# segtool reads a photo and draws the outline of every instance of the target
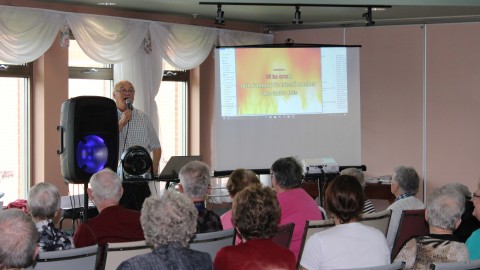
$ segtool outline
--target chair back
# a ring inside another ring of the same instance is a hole
[[[439,263],[434,263],[430,264],[430,269],[435,270],[465,270],[476,269],[480,269],[480,260],[470,260],[472,261],[463,262],[459,262]]]
[[[293,223],[289,223],[285,224],[279,225],[276,233],[273,237],[272,240],[278,245],[284,247],[288,249],[290,246],[291,240],[293,235],[295,224]]]
[[[398,229],[394,241],[392,248],[391,255],[391,260],[393,261],[406,242],[412,238],[415,237],[429,234],[429,226],[425,218],[425,209],[416,209],[412,210],[403,210],[399,223]]]
[[[384,234],[386,238],[390,222],[391,216],[391,210],[388,209],[383,211],[374,213],[363,214],[361,218],[360,223],[364,224],[365,225],[377,228],[379,230],[384,233]]]
[[[232,229],[225,230],[206,233],[201,233],[195,234],[189,244],[189,248],[195,250],[209,253],[213,261],[215,258],[217,252],[223,247],[233,245],[234,243],[235,232],[234,228],[230,228]]]
[[[148,245],[144,239],[140,241],[127,242],[113,243],[107,243],[104,248],[104,252],[102,257],[102,264],[100,268],[102,270],[115,270],[122,262],[135,256],[152,252],[152,247]]]
[[[304,247],[305,244],[309,237],[318,232],[323,231],[332,227],[335,226],[334,220],[332,219],[329,219],[325,220],[307,220],[305,224],[304,233],[302,237],[299,253],[297,263],[297,268],[299,268],[299,264],[301,259]]]
[[[397,261],[390,264],[377,266],[371,267],[354,268],[344,269],[340,269],[343,270],[404,270],[405,268],[405,262],[401,261]]]
[[[26,269],[27,270],[73,270],[96,269],[98,255],[101,249],[98,245],[93,245],[85,247],[66,250],[45,252],[40,252],[36,261],[36,264]]]

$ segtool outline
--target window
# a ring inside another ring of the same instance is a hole
[[[87,56],[82,50],[78,44],[74,39],[71,39],[69,49],[69,98],[85,95],[96,96],[111,97],[113,86],[113,70],[112,65],[102,64],[94,61]]]
[[[2,85],[2,97],[5,101],[0,108],[1,115],[0,124],[2,127],[2,132],[0,138],[0,149],[2,149],[2,154],[0,157],[0,192],[5,195],[0,200],[7,204],[19,198],[25,198],[29,187],[28,179],[30,179],[29,174],[30,161],[29,152],[29,125],[30,121],[29,116],[30,81],[32,73],[32,67],[31,63],[23,65],[12,65],[0,62],[0,85]]]
[[[187,97],[188,90],[189,72],[176,69],[165,62],[163,79],[158,93],[155,99],[157,105],[159,116],[160,137],[162,148],[162,158],[160,164],[160,169],[162,169],[171,156],[181,156],[187,154],[187,107],[188,101]]]

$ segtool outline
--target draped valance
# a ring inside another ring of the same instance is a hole
[[[92,59],[103,64],[114,64],[114,81],[129,80],[134,84],[137,90],[135,101],[135,106],[152,116],[155,128],[159,131],[156,104],[154,99],[158,91],[163,74],[162,65],[163,60],[180,69],[191,69],[200,65],[208,56],[215,45],[230,46],[235,45],[264,44],[273,42],[273,35],[237,31],[221,30],[214,28],[166,23],[98,15],[71,13],[32,8],[4,6],[0,6],[0,61],[15,64],[31,62],[43,55],[52,45],[60,31],[64,34],[68,34],[68,25],[80,47]]]

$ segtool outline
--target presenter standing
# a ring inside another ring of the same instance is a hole
[[[150,117],[143,112],[133,107],[133,103],[135,98],[135,88],[131,82],[124,80],[119,82],[114,86],[113,97],[117,108],[119,123],[119,160],[125,150],[132,146],[138,145],[143,147],[148,151],[153,153],[153,172],[154,176],[158,174],[159,163],[162,152],[159,139],[155,131]],[[143,203],[146,197],[150,196],[150,190],[147,182],[141,182],[137,183],[122,183],[125,191],[120,203],[127,208],[136,210],[140,210]]]

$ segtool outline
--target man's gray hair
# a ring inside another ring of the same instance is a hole
[[[35,258],[35,254],[38,238],[38,233],[35,225],[30,216],[19,209],[6,209],[0,213],[0,269],[19,268],[26,268],[32,265]]]
[[[434,190],[430,195],[427,201],[427,207],[428,221],[429,225],[440,228],[453,231],[456,229],[456,223],[461,217],[464,211],[465,207],[465,197],[459,191],[454,188],[446,186],[444,186]]]
[[[179,173],[180,183],[182,185],[184,193],[191,198],[199,198],[203,197],[207,194],[208,188],[210,184],[210,169],[208,165],[203,162],[199,161],[192,161],[187,164],[181,169]]]
[[[122,182],[119,176],[115,172],[108,168],[105,168],[92,175],[90,179],[90,184],[93,196],[94,196],[95,200],[113,200],[118,203],[120,201],[122,194],[121,190],[122,188]]]
[[[395,179],[394,179],[398,184],[401,189],[405,192],[408,192],[414,195],[418,192],[419,184],[420,180],[418,174],[413,167],[410,167],[400,166],[394,169],[394,174]]]
[[[198,212],[191,200],[184,194],[169,190],[165,190],[160,197],[148,197],[144,202],[141,211],[141,216],[140,220],[146,241],[156,247],[170,243],[176,243],[186,248],[191,238],[196,231],[197,220]]]
[[[29,213],[35,218],[40,220],[53,219],[57,211],[60,207],[60,195],[58,190],[56,186],[52,184],[43,182],[35,185],[31,188],[28,197],[28,205]]]

